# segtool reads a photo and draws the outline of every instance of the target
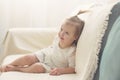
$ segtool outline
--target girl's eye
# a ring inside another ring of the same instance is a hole
[[[61,27],[61,32],[63,30]]]
[[[70,34],[68,32],[64,32],[68,35]]]

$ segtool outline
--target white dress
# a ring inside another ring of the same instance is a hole
[[[54,41],[52,45],[46,48],[42,49],[41,50],[36,52],[35,54],[38,59],[43,67],[47,70],[45,71],[48,72],[52,69],[50,68],[58,68],[73,67],[74,69],[75,65],[75,54],[76,46],[74,45],[68,48],[62,49],[59,47],[59,38],[57,37]]]

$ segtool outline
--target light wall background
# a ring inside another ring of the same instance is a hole
[[[48,27],[46,28],[60,27],[58,26],[62,23],[60,22],[73,11],[74,11],[75,8],[83,3],[85,3],[89,1],[90,2],[94,1],[92,0],[73,0],[75,1],[69,0],[0,0],[0,45],[4,39],[5,36],[7,31],[9,30],[7,29],[14,28],[43,28]]]
[[[68,0],[0,0],[0,21],[1,27],[7,27],[11,28],[18,27],[16,28],[20,27],[24,27],[24,28],[28,27],[32,27],[36,28],[41,27],[55,27],[57,23],[58,25],[59,23],[63,18],[64,20],[64,17],[71,13],[75,8],[76,7],[80,5],[82,3],[86,2],[85,0],[81,1],[83,0],[76,0],[72,1]],[[90,0],[92,1],[94,0]]]
[[[102,1],[100,0],[0,0],[0,54],[2,51],[2,41],[3,41],[8,30],[8,29],[13,28],[44,28],[54,28],[59,27],[61,23],[65,18],[66,17],[74,11],[75,9],[76,8],[82,4],[88,3],[92,3],[96,1]]]

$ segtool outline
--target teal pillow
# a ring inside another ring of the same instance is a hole
[[[94,76],[94,79],[92,80],[99,80],[99,71],[100,67],[99,66],[100,66],[101,58],[103,52],[108,38],[109,33],[112,28],[112,27],[116,20],[120,15],[120,2],[118,2],[118,3],[114,5],[115,6],[111,9],[111,13],[113,13],[109,15],[108,26],[107,25],[107,30],[106,30],[102,40],[101,47],[98,57],[99,58],[98,62],[98,67]]]
[[[120,80],[120,16],[119,16],[113,25],[113,26],[109,34],[107,42],[105,47],[103,53],[100,65],[100,73],[99,80]]]

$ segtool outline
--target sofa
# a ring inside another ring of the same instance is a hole
[[[48,80],[97,80],[120,80],[119,74],[120,70],[119,60],[120,60],[119,56],[120,42],[119,43],[120,36],[120,30],[119,32],[120,19],[119,15],[120,13],[119,8],[120,10],[120,3],[116,2],[115,3],[103,4],[99,4],[97,3],[89,5],[82,6],[80,10],[87,10],[87,13],[83,13],[85,14],[78,16],[81,18],[85,21],[85,25],[81,35],[78,41],[76,52],[76,64],[75,68],[76,72],[75,74],[66,74],[58,76],[52,76],[48,74],[50,73],[41,73],[37,74],[33,73],[26,73],[14,71],[6,72],[1,73],[0,78],[0,80]],[[4,42],[4,52],[2,65],[8,64],[10,62],[18,57],[22,56],[25,54],[30,54],[51,44],[55,36],[57,35],[58,29],[50,29],[42,28],[36,29],[30,28],[24,29],[26,28],[16,28],[18,29],[13,28],[15,29],[9,29]],[[114,59],[111,57],[116,56]],[[113,53],[117,53],[114,56]],[[112,66],[115,65],[117,66]]]

